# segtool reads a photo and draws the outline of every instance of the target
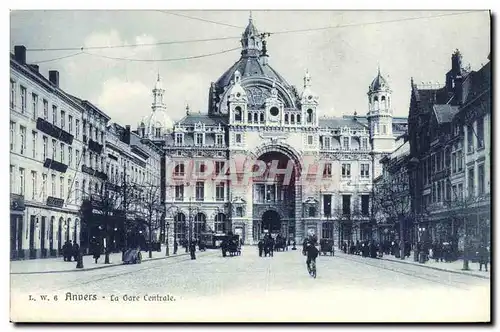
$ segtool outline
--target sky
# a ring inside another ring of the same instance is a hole
[[[210,83],[216,80],[240,58],[240,36],[248,22],[249,11],[118,11],[43,11],[12,11],[10,50],[16,45],[26,45],[28,63],[39,63],[41,73],[48,77],[48,70],[59,70],[61,88],[78,97],[89,100],[111,116],[113,122],[123,125],[131,124],[134,129],[141,119],[151,113],[152,92],[158,73],[162,77],[168,114],[172,122],[184,117],[186,104],[195,112],[207,112]],[[410,97],[410,77],[418,84],[427,83],[442,84],[451,64],[451,55],[456,48],[463,54],[463,63],[476,70],[486,63],[490,48],[490,19],[488,11],[480,11],[437,17],[444,14],[461,13],[454,11],[252,11],[253,22],[260,31],[272,33],[267,42],[270,65],[301,92],[303,88],[303,77],[307,68],[311,76],[312,88],[320,97],[320,115],[339,116],[356,112],[360,115],[366,114],[368,106],[367,95],[368,87],[376,75],[378,66],[391,87],[394,112],[395,116],[407,116]],[[156,61],[200,56],[215,53],[222,54],[177,61]],[[88,47],[129,45],[123,48],[93,49]],[[43,51],[35,49],[76,48],[79,50]],[[332,28],[298,32],[292,30],[332,27]],[[197,42],[188,41],[217,38],[221,40]],[[185,41],[181,43],[151,44],[173,41]],[[82,46],[87,53],[79,53]],[[130,61],[137,58],[146,61]],[[127,60],[115,60],[108,57]]]

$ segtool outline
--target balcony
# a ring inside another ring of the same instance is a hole
[[[433,180],[435,181],[443,179],[449,177],[451,172],[450,171],[450,167],[447,167],[435,173],[432,177]]]
[[[91,139],[89,139],[88,142],[88,146],[89,150],[90,150],[98,154],[101,154],[103,147],[103,145]]]
[[[62,163],[49,158],[47,158],[44,163],[44,167],[47,168],[55,170],[59,172],[64,173],[67,171],[68,165]]]
[[[120,192],[121,188],[120,186],[109,182],[106,182],[105,185],[105,189],[110,191],[119,192]]]
[[[99,178],[104,181],[107,181],[108,179],[108,177],[106,173],[96,170],[95,171],[94,176],[98,177]]]
[[[72,145],[73,139],[73,135],[45,120],[45,119],[38,117],[37,122],[36,128],[41,131],[67,144]]]
[[[97,172],[92,168],[85,165],[82,165],[82,172],[86,173],[90,175],[95,176],[95,172]]]
[[[64,199],[57,198],[52,196],[48,196],[47,198],[46,205],[49,206],[53,207],[62,208],[64,204]]]

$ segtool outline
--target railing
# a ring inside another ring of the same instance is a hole
[[[56,126],[51,123],[40,117],[37,119],[37,123],[36,128],[41,131],[45,133],[70,145],[72,145],[73,140],[74,136],[62,129]]]
[[[101,153],[103,149],[103,145],[91,139],[90,139],[88,143],[88,148],[92,151],[98,153],[96,154],[101,154]]]
[[[64,173],[67,171],[68,165],[62,163],[49,158],[46,158],[44,162],[44,167],[58,171],[62,173]]]

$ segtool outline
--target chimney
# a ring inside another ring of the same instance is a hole
[[[461,74],[462,70],[462,56],[458,49],[452,54],[452,74],[456,76]]]
[[[59,87],[59,72],[55,70],[51,70],[50,72],[49,70],[49,81],[54,85],[57,87]]]
[[[15,60],[21,64],[23,65],[26,64],[26,47],[23,45],[19,45],[14,47],[14,52]]]
[[[130,125],[126,125],[126,129],[124,135],[124,140],[126,144],[130,144],[131,128],[131,126]]]

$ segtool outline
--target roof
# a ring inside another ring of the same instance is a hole
[[[217,126],[218,124],[225,125],[228,123],[228,119],[226,117],[220,116],[216,116],[203,113],[193,113],[195,114],[189,113],[191,114],[188,114],[183,118],[177,122],[177,124],[184,125],[194,125],[201,122],[202,123],[206,125]]]
[[[384,89],[389,89],[389,85],[386,80],[381,74],[379,68],[377,76],[375,77],[370,85],[370,91],[378,91]]]
[[[451,97],[445,87],[437,89],[420,89],[414,85],[414,91],[417,103],[419,101],[420,108],[425,112],[431,112],[433,104],[447,104]]]
[[[340,117],[325,117],[320,119],[319,124],[320,127],[335,128],[341,128],[346,126],[352,128],[357,128],[362,129],[367,127],[362,121],[358,121],[356,117],[356,119],[352,118]]]
[[[447,123],[451,122],[454,116],[459,112],[459,108],[458,106],[454,106],[447,104],[436,104],[433,106],[433,110],[436,116],[438,123]]]
[[[84,106],[88,106],[94,110],[98,113],[108,121],[112,118],[109,116],[104,112],[96,106],[87,100],[83,100],[78,97],[72,95],[66,92],[66,93],[71,99],[80,104]]]
[[[462,85],[462,101],[464,105],[468,103],[479,95],[483,92],[491,88],[491,62],[489,62],[477,71],[474,71],[468,74],[465,78]]]
[[[216,85],[220,88],[226,87],[231,84],[231,80],[234,80],[234,73],[238,70],[241,74],[243,80],[245,77],[254,76],[266,77],[276,81],[282,85],[288,88],[290,86],[282,76],[268,64],[264,64],[259,58],[255,57],[247,57],[243,56],[235,63],[216,81]]]

